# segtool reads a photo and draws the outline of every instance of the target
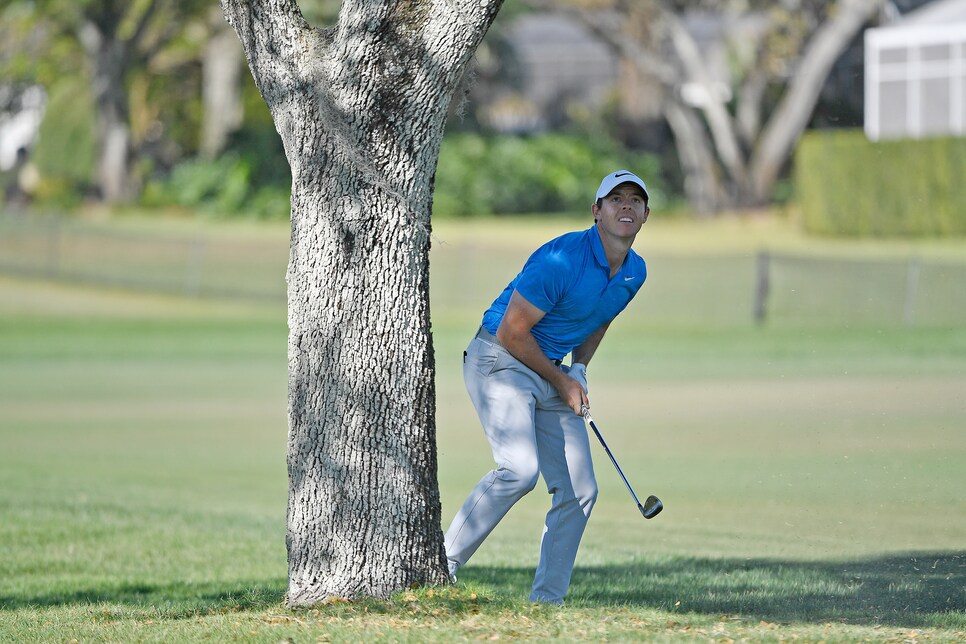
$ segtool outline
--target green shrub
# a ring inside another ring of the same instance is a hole
[[[252,168],[248,159],[234,153],[229,153],[212,160],[192,159],[179,163],[165,179],[153,181],[147,185],[141,200],[142,204],[151,207],[175,205],[221,216],[245,215],[263,219],[283,219],[289,217],[290,209],[288,190],[269,184],[261,185],[252,182]]]
[[[588,211],[593,200],[593,192],[604,175],[621,168],[633,170],[647,180],[658,175],[658,162],[654,156],[629,152],[603,140],[593,140],[565,134],[548,134],[530,137],[502,136],[487,137],[477,134],[448,135],[443,142],[435,181],[434,216],[458,216],[494,214],[572,212]],[[652,200],[662,198],[659,190],[651,188]]]
[[[232,134],[225,153],[214,159],[191,158],[182,160],[167,173],[155,176],[147,185],[141,199],[143,206],[178,206],[222,217],[252,217],[262,219],[289,219],[290,213],[291,175],[280,138],[273,124],[268,108],[258,92],[250,76],[246,75],[247,79],[243,91],[245,122],[241,129]]]
[[[876,142],[868,141],[860,129],[809,132],[801,140],[795,158],[796,193],[806,230],[820,234],[856,236],[937,236],[966,234],[966,138],[946,138]]]
[[[80,200],[85,190],[92,183],[95,164],[94,107],[88,84],[78,77],[69,77],[51,87],[48,101],[38,134],[37,142],[31,155],[40,175],[40,183],[35,198],[42,203],[70,206]]]
[[[569,135],[553,134],[531,137],[502,136],[486,137],[476,134],[456,134],[444,138],[435,183],[434,216],[460,216],[494,214],[584,212],[589,210],[595,189],[603,176],[619,168],[629,168],[647,179],[658,176],[658,163],[656,157],[628,152],[608,143]],[[178,164],[169,175],[148,184],[142,197],[142,204],[148,206],[179,206],[224,216],[242,215],[263,218],[289,217],[290,174],[281,151],[273,151],[267,137],[248,136],[227,153],[214,160],[191,159]],[[663,201],[663,193],[651,186],[652,201]]]

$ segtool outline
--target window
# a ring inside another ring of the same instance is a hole
[[[869,139],[910,138],[950,135],[966,135],[966,27],[962,24],[895,26],[868,30],[865,35],[866,63],[865,130]]]

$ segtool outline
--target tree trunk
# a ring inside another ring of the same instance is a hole
[[[203,117],[200,152],[204,158],[212,159],[222,152],[231,134],[242,125],[244,115],[243,111],[241,82],[242,64],[242,52],[237,38],[225,21],[220,11],[213,7],[214,12],[208,22],[211,31],[203,53],[202,62],[203,85],[202,89]]]
[[[724,100],[714,94],[712,79],[708,71],[708,63],[703,58],[695,41],[674,12],[664,10],[662,18],[668,41],[676,59],[685,76],[685,80],[696,84],[705,90],[706,98],[702,103],[693,107],[703,113],[706,118],[709,132],[722,167],[726,172],[733,185],[740,187],[745,183],[746,166],[733,118],[728,112]]]
[[[665,97],[660,104],[675,141],[687,200],[699,215],[710,215],[731,203],[731,199],[723,187],[717,171],[719,157],[730,186],[735,186],[744,179],[744,165],[736,134],[723,104],[709,94],[710,102],[703,106],[686,105],[681,97],[683,84],[691,81],[710,90],[710,82],[698,48],[677,17],[669,9],[629,3],[621,5],[621,10],[635,20],[621,23],[621,14],[578,10],[573,14],[619,56],[630,63],[644,76],[651,76],[661,83]],[[639,43],[627,33],[630,24],[647,25],[638,32],[654,31],[644,43]],[[549,9],[553,6],[552,0],[527,0],[527,4]],[[662,59],[661,46],[666,41],[669,60]],[[698,112],[705,114],[708,126],[704,125]]]
[[[435,435],[435,366],[430,327],[428,261],[432,183],[448,105],[470,57],[503,0],[452,1],[430,8],[423,2],[345,1],[336,28],[314,31],[305,22],[294,0],[222,0],[223,9],[242,41],[251,70],[281,136],[292,171],[292,237],[288,276],[289,328],[288,547],[290,606],[306,606],[334,597],[386,596],[415,584],[439,584],[447,582],[438,487]]]
[[[390,188],[362,184],[352,171],[293,194],[293,234],[289,272],[289,501],[287,542],[289,557],[289,604],[306,605],[330,597],[384,596],[415,583],[442,583],[446,580],[440,529],[440,504],[436,477],[434,359],[431,340],[428,298],[429,203],[413,204],[424,216],[417,218]],[[338,143],[317,130],[299,137],[308,149],[324,150],[330,164],[351,170],[355,163]],[[426,182],[428,168],[409,164],[403,169],[410,179],[396,187],[411,194],[417,183]]]
[[[115,37],[113,24],[108,31],[88,20],[81,28],[80,39],[92,63],[92,88],[97,116],[96,153],[97,157],[96,180],[103,201],[113,204],[125,201],[131,195],[129,169],[129,162],[131,151],[131,137],[128,122],[127,95],[124,80],[126,65],[127,49],[124,43]]]
[[[80,4],[83,17],[78,37],[91,62],[92,72],[92,87],[97,113],[97,181],[102,200],[110,204],[127,201],[136,195],[135,176],[131,169],[132,143],[126,80],[129,70],[145,63],[147,57],[138,51],[153,19],[157,14],[160,0],[147,0],[135,3],[101,0]],[[171,29],[166,36],[156,38],[155,47],[159,47],[175,33]]]
[[[714,156],[703,130],[703,125],[695,113],[675,100],[669,98],[664,105],[664,113],[675,140],[684,181],[685,197],[699,216],[711,216],[723,200],[721,187],[715,173]]]

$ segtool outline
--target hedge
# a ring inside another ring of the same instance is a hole
[[[652,203],[660,203],[665,197],[658,184],[660,166],[657,156],[630,151],[604,139],[564,134],[544,134],[527,137],[495,136],[463,133],[446,136],[443,141],[435,181],[433,217],[528,213],[589,212],[594,192],[603,176],[621,168],[631,169],[648,182]]]
[[[966,138],[946,138],[870,142],[861,130],[810,131],[800,140],[795,159],[795,190],[806,230],[818,234],[866,237],[926,236],[966,235]]]

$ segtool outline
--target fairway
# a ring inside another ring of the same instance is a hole
[[[526,604],[548,497],[543,484],[516,506],[465,568],[455,589],[406,592],[391,603],[337,604],[308,612],[284,609],[286,473],[286,328],[284,303],[169,296],[0,276],[0,641],[468,641],[494,638],[577,641],[690,640],[963,641],[966,633],[966,328],[937,327],[719,324],[713,316],[685,325],[645,315],[649,284],[631,306],[641,309],[614,323],[588,371],[595,420],[639,496],[656,493],[667,506],[657,519],[645,522],[598,444],[593,445],[600,495],[579,554],[567,607],[560,610]],[[489,451],[461,381],[461,355],[483,308],[525,259],[531,236],[503,248],[498,226],[475,223],[466,230],[440,226],[433,252],[433,328],[437,362],[439,474],[445,524],[490,463]],[[664,231],[655,237],[668,252],[680,239]],[[472,292],[445,284],[473,274]]]

